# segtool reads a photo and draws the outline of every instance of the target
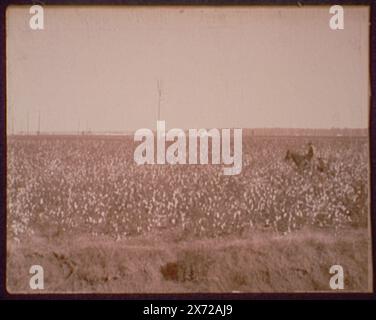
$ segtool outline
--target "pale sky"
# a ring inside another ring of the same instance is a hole
[[[53,132],[89,129],[93,131],[124,131],[156,127],[158,96],[157,81],[162,82],[161,120],[165,120],[168,128],[240,127],[247,128],[267,127],[316,128],[345,127],[368,128],[369,88],[369,11],[367,7],[345,7],[345,29],[333,31],[329,27],[329,6],[311,7],[125,7],[46,6],[44,12],[44,30],[32,30],[29,26],[29,6],[7,8],[7,82],[8,132],[26,131],[29,117],[29,131],[37,131],[39,113],[41,131]]]

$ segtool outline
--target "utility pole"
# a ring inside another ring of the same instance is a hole
[[[15,132],[14,123],[14,112],[13,108],[10,109],[11,117],[11,133],[13,136]]]
[[[157,83],[158,99],[158,108],[157,119],[159,122],[160,118],[160,110],[161,106],[162,92],[162,84],[160,80],[158,80]]]
[[[38,129],[37,133],[39,136],[40,132],[40,110],[38,110]]]
[[[27,111],[27,134],[29,134],[29,111]]]

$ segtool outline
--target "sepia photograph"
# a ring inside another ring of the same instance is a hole
[[[373,293],[370,172],[370,7],[361,5],[261,6],[142,6],[35,5],[9,5],[6,11],[6,290],[11,294],[158,294],[213,293],[240,295],[250,293]]]

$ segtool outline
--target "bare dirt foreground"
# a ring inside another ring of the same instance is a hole
[[[273,292],[330,291],[329,282],[330,278],[329,267],[337,263],[344,267],[345,291],[369,291],[368,248],[369,241],[366,230],[348,231],[342,229],[340,237],[329,235],[322,231],[303,230],[298,233],[283,236],[275,234],[268,236],[264,233],[214,239],[181,240],[182,236],[178,229],[161,234],[135,237],[118,241],[107,239],[74,238],[61,240],[57,243],[35,238],[27,242],[18,243],[8,242],[7,287],[11,293],[31,292],[36,293],[57,292],[142,293],[191,292]],[[34,264],[42,265],[44,269],[44,290],[30,290],[29,285],[29,267]]]

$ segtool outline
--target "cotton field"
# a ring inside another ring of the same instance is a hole
[[[132,136],[14,136],[8,137],[7,172],[7,213],[8,237],[21,242],[29,234],[48,238],[81,234],[95,236],[106,235],[118,240],[136,235],[176,228],[188,235],[198,237],[210,237],[247,232],[254,230],[269,230],[283,235],[309,227],[329,229],[335,232],[348,227],[358,228],[367,226],[369,205],[369,172],[368,139],[364,137],[243,137],[243,168],[240,175],[225,176],[220,165],[137,165],[133,159],[135,144]],[[291,161],[284,159],[287,150],[305,153],[308,141],[315,146],[315,155],[307,167],[299,168]]]

